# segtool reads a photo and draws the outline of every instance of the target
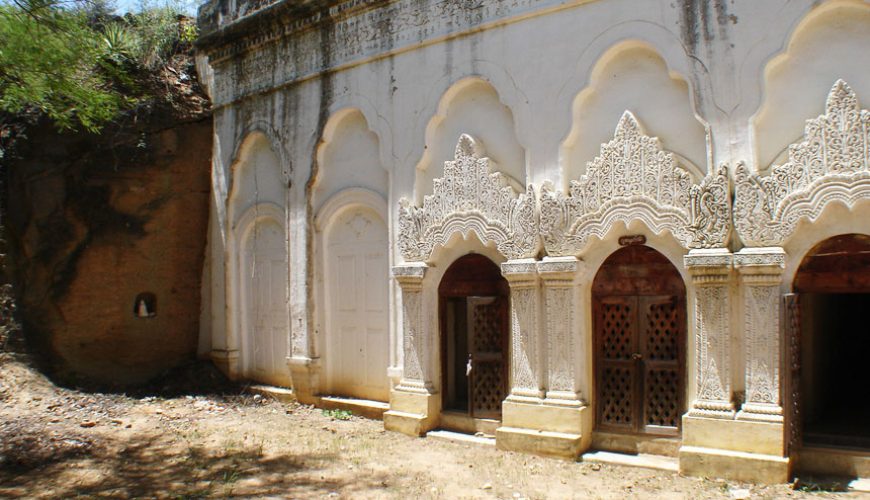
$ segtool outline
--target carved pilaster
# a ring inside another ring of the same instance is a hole
[[[743,299],[743,319],[745,331],[745,400],[737,419],[781,422],[783,418],[780,396],[780,299],[780,287],[786,254],[780,246],[760,248],[746,248],[735,254],[735,267],[739,270]]]
[[[509,399],[523,401],[543,399],[542,357],[541,340],[539,335],[540,307],[540,286],[535,259],[518,259],[508,261],[502,264],[502,272],[510,286],[511,367],[511,387]]]
[[[696,382],[696,393],[688,414],[694,416],[721,418],[735,418],[735,409],[731,399],[731,331],[730,326],[732,267],[733,256],[727,249],[692,250],[684,259],[685,266],[691,275],[695,290]]]
[[[426,326],[423,320],[423,301],[422,284],[428,265],[416,262],[392,267],[392,273],[402,291],[402,328],[403,350],[403,371],[401,380],[397,389],[410,392],[427,393],[433,392],[430,381],[426,380],[427,369],[426,356],[427,335]]]
[[[582,404],[582,398],[578,384],[577,375],[578,359],[586,359],[577,355],[578,340],[576,334],[580,320],[578,315],[581,310],[577,298],[577,280],[582,264],[576,257],[548,257],[536,265],[543,285],[543,323],[545,328],[544,338],[547,374],[546,383],[546,398],[549,403],[575,405]]]

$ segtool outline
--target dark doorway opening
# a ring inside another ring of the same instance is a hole
[[[868,354],[870,350],[870,323],[867,319],[870,311],[870,236],[850,234],[837,236],[824,241],[812,249],[802,261],[795,278],[794,289],[798,296],[800,335],[799,370],[794,371],[800,380],[792,381],[800,390],[791,396],[797,398],[797,425],[803,444],[870,449],[870,371],[868,367]]]
[[[439,303],[442,363],[442,409],[466,413],[472,418],[501,419],[501,404],[507,394],[508,366],[508,305],[509,287],[498,266],[486,257],[475,254],[469,254],[458,259],[448,268],[439,285]]]
[[[593,281],[592,302],[595,339],[596,407],[597,430],[609,432],[660,435],[677,435],[684,410],[685,376],[686,295],[685,286],[679,272],[662,254],[647,246],[633,244],[614,252],[602,265]]]

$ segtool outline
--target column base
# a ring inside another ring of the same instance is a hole
[[[316,359],[296,357],[288,357],[287,361],[290,372],[292,388],[297,400],[301,403],[315,405],[319,403],[320,399],[317,395],[319,392],[319,365]]]
[[[574,460],[591,445],[592,416],[590,409],[578,402],[574,405],[559,404],[553,405],[542,402],[536,404],[506,400],[502,405],[503,425],[496,430],[496,444],[499,449]]]
[[[391,391],[390,400],[390,409],[384,413],[383,418],[385,429],[402,433],[411,436],[422,436],[437,426],[440,407],[440,400],[436,394],[416,391],[412,392],[397,388]]]
[[[782,457],[784,453],[784,426],[780,423],[732,420],[685,415],[682,421],[682,446],[698,447],[777,456]]]
[[[784,457],[784,429],[781,423],[736,420],[685,415],[682,421],[682,445],[679,452],[681,473],[688,475],[723,478],[755,483],[781,483],[788,481],[789,471],[789,459]]]
[[[767,484],[779,484],[787,482],[789,478],[789,458],[779,456],[691,446],[683,446],[679,449],[679,472],[684,475],[707,477],[715,477],[744,482]]]
[[[239,360],[240,354],[238,350],[221,350],[215,349],[210,352],[210,357],[213,363],[217,368],[220,371],[231,380],[238,380],[240,375],[239,364]]]

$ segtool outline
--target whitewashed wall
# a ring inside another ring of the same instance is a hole
[[[870,99],[870,3],[858,0],[749,0],[725,1],[623,0],[419,1],[403,0],[379,9],[357,11],[248,51],[219,50],[209,53],[215,114],[214,201],[211,238],[208,316],[212,350],[232,352],[232,325],[224,310],[232,310],[233,284],[226,282],[227,251],[232,240],[234,164],[245,161],[241,146],[253,132],[263,134],[280,166],[287,221],[290,339],[288,356],[303,359],[321,356],[324,301],[317,269],[319,249],[314,219],[328,200],[347,188],[364,188],[384,198],[390,234],[389,265],[402,263],[396,246],[397,202],[402,197],[420,202],[451,157],[459,133],[470,133],[482,143],[488,156],[520,187],[552,181],[559,190],[578,177],[608,139],[624,109],[632,110],[648,134],[660,137],[663,148],[674,152],[683,168],[699,176],[722,164],[744,162],[751,171],[762,171],[783,160],[786,147],[801,137],[805,120],[823,113],[825,99],[834,81],[843,77],[866,102]],[[398,288],[390,283],[391,367],[401,366]],[[809,236],[790,244],[797,253],[812,246],[817,238]],[[734,390],[742,389],[742,373],[735,374]],[[741,247],[735,237],[731,250]],[[667,254],[678,262],[676,250]]]

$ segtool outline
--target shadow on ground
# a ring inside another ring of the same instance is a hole
[[[388,485],[386,476],[361,472],[337,479],[320,473],[338,458],[336,454],[280,455],[265,455],[261,446],[226,447],[217,451],[193,445],[187,447],[164,437],[153,437],[112,444],[92,442],[87,449],[57,457],[47,457],[43,464],[25,469],[17,468],[0,468],[0,496],[39,496],[62,497],[89,496],[119,498],[132,497],[161,497],[188,498],[242,496],[322,497],[334,492],[352,496],[356,493],[382,490]]]

